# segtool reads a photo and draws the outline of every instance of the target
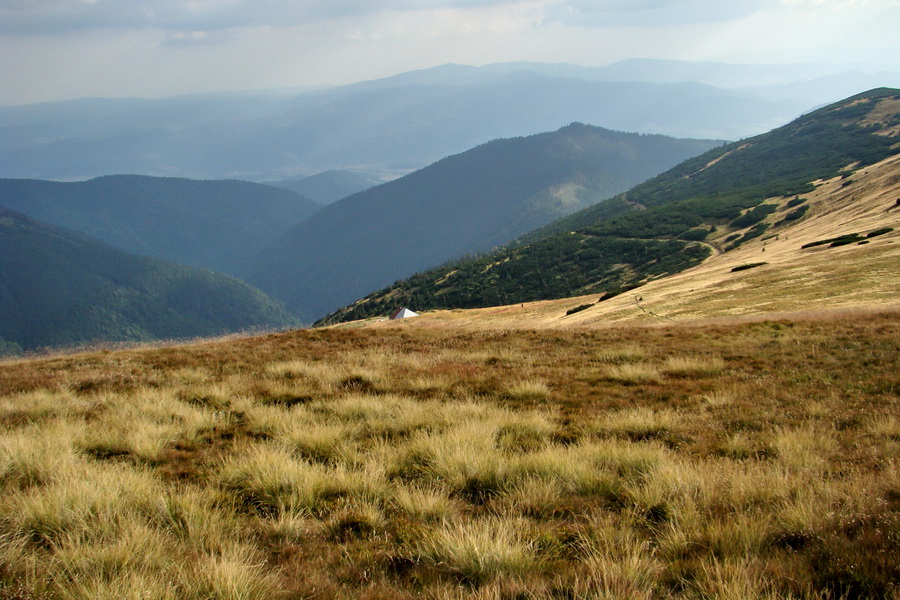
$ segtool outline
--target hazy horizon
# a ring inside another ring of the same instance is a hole
[[[96,0],[69,2],[64,0],[0,1],[0,75],[7,84],[0,91],[0,104],[5,106],[88,97],[159,98],[191,94],[340,85],[451,63],[479,66],[495,63],[525,61],[600,67],[633,57],[733,63],[785,64],[814,63],[900,70],[900,0],[737,0],[727,3],[708,0],[377,0],[218,1],[192,2],[169,0]]]

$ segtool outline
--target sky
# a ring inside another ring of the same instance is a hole
[[[86,97],[162,97],[196,93],[345,84],[448,63],[475,65],[515,61],[560,62],[599,67],[627,58],[659,58],[731,62],[864,64],[900,71],[900,0],[0,0],[0,106]]]

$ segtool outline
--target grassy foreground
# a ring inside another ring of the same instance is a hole
[[[698,598],[900,598],[900,368],[900,314],[890,311],[793,320],[584,330],[455,332],[446,329],[314,330],[180,347],[103,352],[0,363],[0,599],[69,598],[510,598],[609,599]]]

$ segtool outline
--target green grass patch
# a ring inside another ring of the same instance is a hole
[[[885,227],[873,231],[866,234],[866,238],[873,238],[890,232],[894,230],[892,227]]]
[[[800,249],[803,249],[825,245],[829,245],[832,247],[855,243],[864,239],[858,232],[835,237],[819,240],[802,245]]]
[[[749,263],[738,266],[731,269],[731,272],[737,272],[754,268],[768,264],[767,262],[756,262],[754,263]]]
[[[594,304],[584,304],[577,306],[566,311],[566,316],[580,312],[592,307]]]

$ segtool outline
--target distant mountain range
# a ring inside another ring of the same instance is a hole
[[[326,205],[385,182],[370,175],[347,170],[330,170],[312,176],[266,182],[270,185],[293,191],[322,205]]]
[[[661,136],[620,133],[581,124],[573,124],[554,132],[493,141],[436,163],[404,177],[344,199],[326,207],[286,233],[259,255],[245,274],[247,280],[283,302],[305,320],[316,319],[366,293],[412,273],[470,253],[483,252],[564,215],[608,198],[690,157],[723,143],[718,141],[682,140]]]
[[[56,182],[33,180],[0,180],[0,205],[47,223],[73,229],[130,252],[166,259],[193,266],[200,266],[230,274],[237,274],[249,258],[291,227],[313,214],[321,205],[288,190],[242,181],[197,181],[185,179],[119,175],[102,177],[82,182]]]
[[[102,339],[112,340],[209,335],[252,325],[280,326],[299,321],[261,292],[217,273],[189,268],[198,266],[245,277],[288,300],[291,309],[308,321],[389,282],[463,254],[483,251],[613,194],[719,142],[618,133],[575,123],[556,133],[496,141],[443,160],[423,170],[322,207],[297,193],[270,186],[233,180],[211,181],[128,175],[106,176],[78,183],[15,179],[0,180],[0,207],[6,207],[4,287],[5,303],[3,340],[25,349]],[[340,188],[367,187],[373,181],[356,173],[336,172],[312,177],[306,184],[320,194],[338,194]],[[173,299],[174,284],[190,302]],[[136,254],[172,260],[180,264],[140,257]],[[209,309],[203,307],[204,293],[209,293]],[[309,221],[319,210],[324,216]]]
[[[240,181],[116,174],[73,183],[10,178],[0,181],[0,352],[98,340],[139,340],[214,334],[250,327],[282,327],[330,315],[328,322],[380,315],[404,303],[415,309],[483,306],[588,293],[611,295],[697,264],[712,252],[726,252],[751,240],[777,234],[806,214],[804,196],[821,178],[852,177],[852,171],[898,152],[900,92],[882,87],[814,111],[768,133],[733,143],[614,131],[577,122],[546,133],[492,140],[385,183],[365,170],[343,168],[273,180],[283,188]],[[449,66],[304,96],[302,111],[290,95],[270,97],[252,108],[254,127],[243,127],[248,96],[173,99],[166,113],[156,101],[89,101],[0,110],[0,121],[15,115],[18,125],[0,129],[0,155],[25,139],[35,158],[56,142],[78,160],[153,156],[140,146],[146,131],[175,135],[187,145],[169,155],[171,138],[158,148],[167,160],[256,160],[268,174],[272,155],[230,145],[240,135],[254,135],[274,123],[291,144],[309,141],[308,153],[375,152],[382,175],[400,148],[420,163],[445,141],[451,146],[477,134],[469,122],[502,129],[491,102],[514,93],[527,94],[538,81],[541,93],[558,92],[560,104],[597,101],[577,94],[583,86],[610,85],[619,111],[647,119],[654,114],[713,111],[714,97],[736,115],[749,106],[747,92],[676,83],[608,83],[596,72],[575,79],[573,66],[516,64],[477,68]],[[328,148],[324,136],[296,136],[291,128],[305,119],[308,126],[335,126]],[[753,95],[786,98],[790,86],[771,79],[753,88]],[[350,144],[351,132],[371,127],[376,113],[381,133]],[[701,90],[710,103],[680,105],[685,90]],[[439,121],[446,138],[426,148],[425,139]],[[527,105],[510,105],[507,124],[532,122],[511,117]],[[640,63],[647,78],[659,77],[658,64]],[[122,133],[147,115],[144,132]],[[103,152],[94,155],[80,142],[91,138]],[[442,102],[457,113],[430,114]],[[276,138],[253,138],[271,150]],[[736,79],[762,76],[750,68]],[[710,66],[710,80],[726,76]],[[304,190],[319,202],[290,190]],[[207,155],[196,144],[209,144]]]
[[[900,153],[900,90],[880,88],[825,107],[765,134],[710,150],[610,200],[592,206],[529,234],[516,243],[485,256],[453,262],[418,274],[372,294],[330,315],[323,323],[386,315],[399,305],[414,309],[482,307],[595,293],[607,297],[697,264],[714,252],[728,252],[751,240],[775,237],[805,217],[809,208],[803,195],[815,190],[818,181],[841,176],[852,179],[852,172]],[[846,243],[866,242],[858,234]],[[826,243],[843,243],[840,238]]]
[[[254,328],[277,328],[295,325],[296,321],[283,307],[255,289],[233,278],[203,269],[196,269],[161,260],[133,255],[75,232],[44,224],[0,206],[0,354],[49,346],[62,346],[94,341],[134,341],[214,335]]]
[[[514,63],[473,67],[449,65],[316,92],[267,92],[192,96],[158,100],[92,99],[0,108],[0,177],[78,180],[117,172],[208,179],[237,178],[261,181],[293,179],[336,169],[348,169],[385,178],[395,177],[490,140],[554,130],[575,120],[616,130],[699,138],[736,139],[758,134],[785,123],[812,108],[876,86],[900,85],[900,74],[871,73],[814,65],[775,66],[659,61],[628,61],[599,69],[562,64]]]

